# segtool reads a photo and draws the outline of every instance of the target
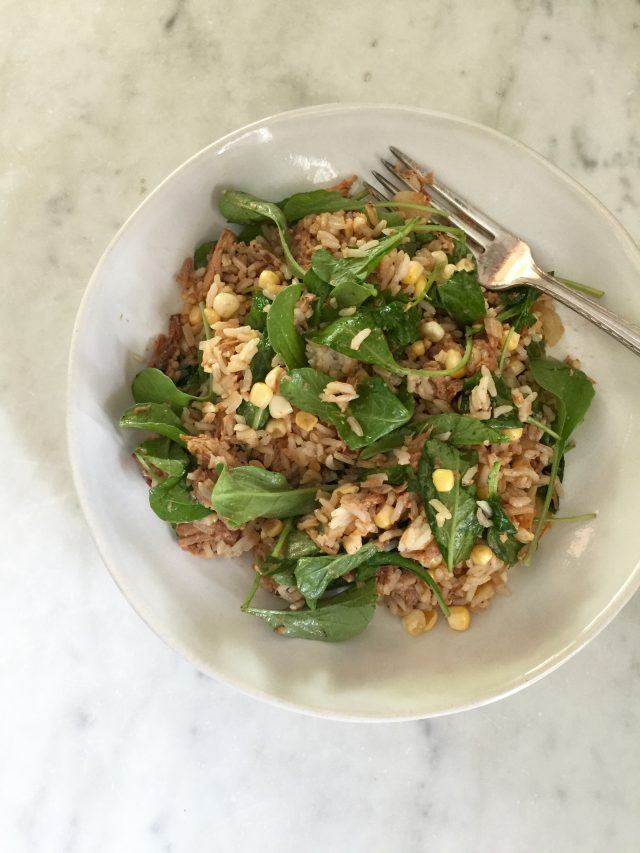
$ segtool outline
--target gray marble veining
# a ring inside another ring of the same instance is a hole
[[[450,112],[499,128],[541,152],[599,196],[638,241],[640,232],[640,3],[625,0],[561,3],[556,0],[496,0],[492,3],[441,2],[291,3],[166,0],[131,3],[4,3],[0,98],[0,251],[5,269],[0,291],[0,419],[6,452],[0,490],[2,544],[0,743],[0,849],[16,853],[68,853],[325,850],[526,853],[533,850],[630,853],[637,849],[640,797],[638,733],[640,698],[637,597],[589,648],[544,681],[499,704],[455,717],[401,725],[367,726],[320,721],[265,706],[200,676],[161,644],[135,616],[104,571],[82,520],[70,481],[64,439],[64,386],[69,337],[79,299],[102,248],[142,197],[187,156],[234,127],[278,110],[335,100],[409,103]]]

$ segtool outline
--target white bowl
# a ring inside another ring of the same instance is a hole
[[[132,606],[157,634],[200,670],[266,700],[317,715],[352,720],[397,720],[427,717],[477,706],[508,694],[548,673],[592,639],[624,605],[640,583],[639,548],[635,532],[640,459],[637,449],[640,401],[637,391],[640,363],[632,354],[581,319],[562,311],[568,332],[557,348],[559,354],[575,353],[598,383],[597,395],[568,460],[562,515],[598,510],[597,521],[580,524],[558,524],[547,534],[532,566],[512,569],[509,596],[500,598],[461,635],[443,625],[419,639],[410,638],[382,607],[367,630],[352,641],[337,645],[284,639],[238,609],[253,578],[247,560],[200,560],[181,552],[170,529],[149,510],[146,487],[129,456],[140,435],[118,429],[118,416],[130,403],[129,382],[140,367],[140,356],[180,302],[173,274],[198,242],[214,236],[223,224],[214,200],[221,187],[240,188],[266,198],[280,198],[307,186],[331,182],[353,172],[365,177],[392,143],[434,168],[439,176],[529,242],[542,267],[606,288],[606,304],[626,317],[640,319],[640,252],[608,211],[565,174],[525,147],[488,128],[445,115],[394,106],[331,105],[294,111],[257,122],[210,145],[169,176],[143,203],[119,231],[95,269],[78,315],[71,349],[68,413],[69,444],[77,490],[88,522],[105,563]]]

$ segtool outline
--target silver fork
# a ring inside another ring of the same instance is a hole
[[[533,259],[528,245],[439,181],[434,180],[428,187],[428,191],[437,205],[447,212],[447,220],[466,233],[468,244],[476,259],[478,276],[481,283],[487,289],[497,291],[524,284],[533,286],[575,311],[640,356],[640,326],[627,322],[614,313],[569,288],[556,278],[540,269]],[[378,182],[391,194],[404,189],[416,190],[409,181],[398,173],[391,161],[381,158],[383,164],[393,177],[393,181],[376,171],[372,173]],[[396,147],[390,145],[390,151],[401,164],[411,171],[424,174],[426,170]],[[379,200],[385,200],[385,196],[369,184],[365,185]]]

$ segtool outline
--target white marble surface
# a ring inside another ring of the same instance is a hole
[[[135,616],[104,570],[81,517],[69,477],[64,437],[65,366],[74,314],[92,268],[109,238],[147,191],[191,153],[227,131],[270,112],[333,100],[404,102],[452,112],[496,127],[544,153],[598,195],[640,240],[640,3],[627,0],[562,3],[557,0],[406,2],[329,3],[201,0],[35,3],[0,0],[3,45],[0,78],[0,248],[4,273],[0,286],[0,415],[5,448],[0,485],[1,574],[0,850],[10,853],[124,853],[216,851],[481,851],[637,851],[639,834],[640,600],[637,596],[593,645],[542,682],[499,704],[454,717],[400,725],[365,726],[315,720],[263,705],[199,675],[167,649]]]

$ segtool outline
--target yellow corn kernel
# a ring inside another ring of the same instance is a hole
[[[258,408],[263,409],[269,405],[274,395],[272,390],[263,382],[256,382],[251,388],[249,398],[250,403]]]
[[[418,340],[413,343],[410,348],[411,354],[415,357],[421,357],[425,355],[426,349],[424,341]]]
[[[513,442],[518,441],[522,438],[523,430],[522,426],[517,428],[505,428],[503,431],[507,437],[509,441]]]
[[[293,409],[289,401],[283,396],[275,393],[269,403],[269,411],[272,418],[276,419],[280,419],[284,418],[291,413]]]
[[[220,321],[221,317],[213,308],[205,308],[204,311],[205,316],[210,326],[212,326],[216,323]]]
[[[388,529],[392,526],[393,522],[392,518],[393,516],[393,509],[389,504],[385,504],[374,516],[374,522],[379,528]]]
[[[454,368],[462,359],[462,354],[454,349],[449,349],[446,353],[444,365],[447,370]],[[458,378],[464,376],[464,367],[459,370],[451,374],[452,378]]]
[[[484,566],[488,564],[494,556],[493,552],[489,546],[483,543],[479,543],[473,547],[470,553],[470,561],[478,565]]]
[[[287,434],[288,430],[286,422],[282,420],[270,419],[265,428],[267,433],[273,437],[278,438],[284,437]]]
[[[436,468],[432,473],[432,482],[437,491],[443,493],[451,491],[453,489],[455,481],[454,473],[451,469],[441,468]]]
[[[441,273],[441,279],[445,281],[449,280],[453,276],[456,271],[456,266],[453,264],[447,263]]]
[[[440,250],[434,250],[431,254],[434,261],[436,265],[440,265],[445,266],[448,262],[448,258],[444,251]]]
[[[505,328],[502,333],[501,340],[501,347],[506,345],[507,351],[511,353],[515,351],[518,347],[520,339],[520,334],[514,330],[507,328]]]
[[[402,624],[407,633],[413,636],[417,636],[425,632],[426,628],[426,619],[424,611],[415,609],[406,614],[402,619]]]
[[[306,431],[312,431],[318,422],[318,418],[312,414],[304,411],[298,411],[295,416],[295,422],[298,427]]]
[[[271,519],[265,523],[263,527],[263,531],[266,535],[270,537],[274,537],[278,536],[281,532],[283,528],[283,522],[279,519]]]
[[[278,390],[280,382],[285,373],[284,369],[280,366],[277,366],[268,372],[264,380],[266,385],[274,392]]]
[[[280,285],[281,281],[280,276],[275,271],[269,270],[263,270],[260,274],[258,281],[258,285],[261,289],[265,289]]]
[[[222,319],[228,319],[234,315],[238,310],[240,306],[240,300],[235,294],[226,292],[220,292],[214,297],[212,306]]]
[[[425,625],[425,632],[432,630],[436,623],[438,619],[438,614],[436,610],[433,610],[425,613],[426,624]]]
[[[468,608],[464,606],[451,606],[449,609],[449,615],[447,620],[449,625],[453,630],[460,631],[465,631],[470,627],[471,617]]]
[[[400,281],[404,284],[413,286],[419,281],[420,277],[424,275],[424,268],[418,261],[412,260],[409,265],[407,272]]]
[[[421,328],[422,333],[429,342],[438,342],[442,340],[445,334],[444,329],[440,323],[432,320],[422,323]]]
[[[198,305],[194,305],[191,309],[188,316],[189,324],[197,329],[202,323],[202,319]]]

